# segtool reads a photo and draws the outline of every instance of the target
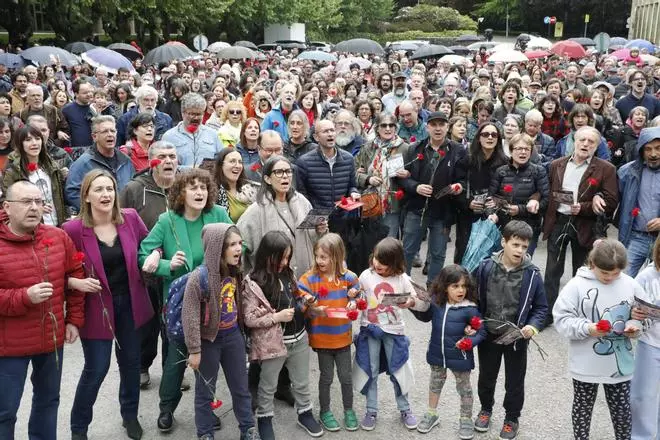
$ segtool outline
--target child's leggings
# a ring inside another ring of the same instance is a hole
[[[626,440],[631,438],[631,430],[632,420],[630,402],[630,381],[626,381],[614,384],[603,384],[605,395],[614,429],[616,440]],[[572,412],[572,419],[574,436],[576,440],[588,440],[593,409],[598,390],[599,383],[589,383],[583,382],[573,379],[574,394]]]
[[[460,411],[460,418],[471,418],[473,409],[473,395],[470,381],[471,371],[461,371],[451,370],[455,377],[456,383],[456,388],[461,400]],[[442,367],[435,365],[431,365],[431,370],[429,386],[429,392],[440,395],[447,378],[447,368]]]
[[[345,410],[352,409],[353,405],[352,363],[350,345],[344,348],[332,350],[330,349],[318,349],[317,352],[320,372],[319,379],[319,392],[320,412],[323,413],[330,410],[330,390],[334,375],[334,370],[336,365],[338,379],[341,385],[341,389],[343,405]]]

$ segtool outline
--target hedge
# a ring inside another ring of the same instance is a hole
[[[354,38],[366,38],[374,40],[384,45],[388,42],[404,40],[427,40],[439,44],[451,44],[452,40],[466,34],[474,34],[474,31],[469,29],[431,32],[415,31],[398,32],[370,33],[365,32],[352,34],[343,33],[326,35],[320,34],[308,29],[307,32],[307,39],[311,41],[319,40],[334,43]]]

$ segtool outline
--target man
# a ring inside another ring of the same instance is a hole
[[[283,143],[288,143],[289,139],[287,124],[288,116],[292,111],[297,109],[296,99],[297,89],[293,83],[288,83],[281,88],[279,95],[279,101],[265,116],[261,125],[262,130],[274,130],[279,133],[282,139]]]
[[[130,73],[130,71],[125,67],[120,67],[117,71],[117,79],[119,83],[125,82],[129,81]]]
[[[97,116],[92,121],[92,129],[93,145],[78,158],[71,166],[65,185],[65,198],[68,205],[73,206],[76,210],[80,210],[80,186],[86,174],[93,169],[102,169],[108,171],[117,181],[118,191],[122,190],[128,183],[135,173],[134,167],[129,157],[115,148],[116,132],[114,117],[108,116]]]
[[[359,122],[356,117],[351,111],[344,109],[338,111],[334,118],[334,122],[337,132],[335,142],[337,146],[355,156],[361,149],[365,142],[364,138],[359,134],[361,129]]]
[[[647,84],[647,78],[645,73],[641,70],[635,69],[630,76],[629,83],[631,87],[629,94],[622,97],[618,100],[615,107],[620,113],[622,121],[626,121],[632,109],[637,106],[644,106],[649,112],[649,121],[660,114],[660,100],[654,96],[646,92]]]
[[[0,266],[0,317],[4,329],[0,337],[0,387],[4,395],[0,401],[0,438],[13,439],[17,415],[30,363],[32,367],[31,379],[33,390],[31,411],[28,427],[29,438],[56,439],[64,342],[73,343],[78,339],[78,329],[84,325],[85,294],[78,290],[78,279],[85,277],[81,264],[72,260],[76,250],[71,240],[62,229],[41,224],[44,208],[44,199],[38,187],[27,181],[19,181],[8,187],[3,207],[9,221],[0,223],[0,247],[2,258]],[[86,280],[98,284],[96,280]]]
[[[245,174],[248,179],[254,182],[261,183],[263,166],[270,157],[274,155],[281,155],[284,153],[282,140],[278,132],[271,130],[266,130],[261,133],[261,140],[258,146],[258,154],[259,160],[245,169]]]
[[[206,101],[202,96],[196,93],[187,93],[181,99],[181,103],[182,121],[174,127],[170,129],[163,135],[162,140],[166,141],[172,144],[176,147],[179,164],[186,167],[198,167],[204,159],[214,159],[215,155],[224,147],[215,130],[205,125],[202,125],[202,119],[206,110]]]
[[[579,66],[575,63],[570,63],[566,69],[565,74],[565,79],[566,80],[562,81],[564,91],[568,91],[574,88],[578,89],[581,92],[582,96],[587,96],[587,88],[582,84],[577,81],[580,71]]]
[[[527,89],[528,91],[529,99],[533,101],[533,102],[537,102],[536,99],[537,94],[542,90],[542,86],[541,82],[535,81],[531,81]]]
[[[658,196],[660,189],[660,127],[642,128],[637,143],[639,153],[637,159],[626,164],[618,170],[619,184],[619,199],[621,203],[618,211],[620,219],[618,227],[619,234],[618,238],[627,249],[628,260],[629,264],[626,273],[632,277],[636,276],[641,267],[650,255],[650,251],[660,231],[660,200]]]
[[[26,124],[29,117],[35,115],[42,116],[47,121],[49,130],[49,141],[69,141],[70,137],[68,134],[69,129],[67,121],[61,111],[52,105],[44,104],[43,93],[41,86],[33,84],[29,84],[26,89],[27,96],[25,108],[17,115]]]
[[[26,91],[28,83],[27,75],[22,72],[17,72],[12,75],[11,79],[13,86],[13,88],[9,94],[12,99],[11,113],[16,114],[20,112],[24,108],[27,97],[27,91]]]
[[[443,84],[443,88],[438,95],[441,97],[448,98],[454,100],[458,97],[464,96],[464,94],[459,88],[459,80],[455,74],[448,74],[445,78]]]
[[[597,72],[595,67],[593,63],[589,63],[584,66],[582,70],[581,79],[583,84],[589,86],[593,84],[597,80],[596,75],[597,77]]]
[[[616,168],[607,161],[593,156],[601,140],[600,134],[594,127],[586,126],[577,130],[575,134],[575,149],[572,155],[560,158],[551,162],[548,176],[550,187],[550,198],[544,221],[544,239],[548,240],[547,261],[544,284],[550,311],[554,305],[559,292],[559,284],[563,275],[567,247],[571,245],[573,276],[584,263],[593,243],[605,231],[595,231],[599,215],[611,216],[617,206],[619,199],[617,189]],[[562,192],[573,196],[573,204],[561,203],[554,194]],[[548,314],[546,324],[552,323],[552,314]]]
[[[70,140],[71,147],[83,150],[93,144],[91,122],[96,114],[91,106],[95,87],[84,78],[78,78],[73,82],[72,89],[74,93],[74,101],[64,106],[62,112],[66,119],[69,126]]]
[[[398,106],[399,126],[398,136],[402,138],[407,143],[411,144],[415,142],[426,140],[428,137],[428,132],[426,128],[426,123],[418,116],[418,108],[416,104],[410,100],[405,100]]]
[[[429,117],[427,125],[428,138],[412,146],[405,156],[406,169],[410,172],[409,178],[397,178],[408,199],[407,212],[404,222],[403,243],[407,269],[409,275],[414,257],[419,251],[424,233],[428,228],[428,251],[430,255],[427,284],[430,285],[444,265],[449,230],[452,223],[455,210],[451,201],[453,195],[458,195],[462,190],[460,184],[456,184],[455,165],[466,153],[462,146],[448,139],[448,118],[443,112],[432,112]],[[440,192],[450,189],[445,196],[439,196]]]
[[[413,102],[418,110],[418,119],[425,123],[427,122],[428,117],[430,113],[427,109],[424,108],[424,102],[425,100],[423,91],[419,89],[414,89],[410,91],[408,99]]]
[[[538,163],[547,168],[555,156],[555,143],[552,137],[542,132],[541,129],[543,121],[543,115],[539,110],[533,109],[525,113],[524,122],[524,132],[534,139],[535,152],[538,156]]]
[[[385,94],[382,99],[383,107],[383,111],[394,115],[397,106],[407,98],[406,79],[406,75],[402,72],[398,72],[393,75],[393,87],[392,92]]]
[[[498,94],[500,104],[495,109],[492,116],[492,119],[503,124],[506,117],[510,114],[516,114],[522,117],[525,115],[525,110],[517,105],[518,100],[522,97],[522,93],[520,87],[516,82],[508,81],[503,85]]]
[[[421,91],[425,84],[425,77],[423,73],[419,71],[415,70],[410,76],[410,86],[411,90],[416,90]]]
[[[392,76],[385,71],[379,75],[376,81],[376,87],[380,92],[383,97],[392,91]]]
[[[94,77],[91,82],[97,87],[100,88],[105,88],[107,87],[109,83],[107,70],[101,67],[98,67],[95,72]]]
[[[35,128],[40,131],[44,139],[46,139],[47,152],[51,159],[54,160],[62,171],[64,176],[66,177],[69,169],[73,161],[66,150],[57,146],[50,137],[50,129],[47,121],[43,116],[35,114],[28,117],[26,121],[25,121],[27,125]]]
[[[120,117],[117,122],[117,145],[122,147],[130,138],[128,131],[130,123],[139,113],[148,113],[154,118],[155,130],[154,141],[162,140],[161,139],[165,133],[172,128],[173,124],[171,116],[156,109],[158,101],[158,93],[155,88],[147,85],[143,85],[136,90],[134,94],[137,105]]]
[[[359,201],[360,195],[356,187],[356,177],[353,155],[336,146],[336,133],[334,123],[328,120],[317,121],[314,138],[318,145],[317,149],[301,156],[296,163],[297,169],[296,176],[297,190],[301,193],[311,202],[314,208],[335,208],[335,203],[343,197],[349,197]]]

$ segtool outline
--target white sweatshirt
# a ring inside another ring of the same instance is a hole
[[[643,295],[637,295],[644,301],[660,306],[660,273],[652,263],[639,273],[635,279],[644,289]],[[640,339],[640,341],[660,349],[660,320],[648,320],[648,327]]]

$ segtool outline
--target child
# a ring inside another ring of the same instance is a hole
[[[216,421],[211,404],[215,402],[215,391],[219,365],[221,365],[232,397],[232,407],[241,432],[241,440],[255,440],[259,438],[251,409],[251,396],[249,392],[245,364],[246,353],[244,339],[240,330],[240,301],[237,302],[238,288],[241,284],[240,261],[242,250],[242,241],[237,228],[233,225],[221,223],[211,223],[202,228],[202,239],[204,247],[204,262],[208,270],[208,292],[202,292],[200,269],[195,269],[186,283],[182,309],[182,322],[186,345],[189,354],[188,363],[196,372],[195,395],[195,421],[198,438],[205,440],[213,440]]]
[[[257,396],[258,403],[256,413],[261,440],[275,440],[272,422],[274,411],[273,399],[277,388],[279,374],[285,364],[289,369],[295,403],[298,414],[298,424],[312,436],[317,437],[323,435],[323,430],[313,416],[311,398],[309,387],[309,344],[302,311],[294,306],[297,289],[296,279],[290,265],[293,248],[292,242],[283,231],[269,231],[262,239],[256,251],[254,269],[244,282],[244,288],[241,292],[245,325],[250,329],[251,342],[249,358],[250,362],[259,362],[261,366]]]
[[[358,301],[367,301],[361,308],[365,308],[361,314],[360,325],[360,332],[355,342],[356,348],[356,361],[354,371],[356,386],[367,398],[366,413],[361,423],[362,429],[370,431],[375,428],[378,409],[378,375],[382,372],[387,371],[393,383],[397,407],[401,414],[401,421],[409,429],[416,429],[417,421],[410,408],[408,393],[414,382],[414,377],[409,360],[409,340],[404,334],[404,322],[400,308],[407,308],[414,305],[415,291],[409,277],[405,273],[405,258],[402,243],[394,238],[389,237],[380,241],[375,247],[371,257],[370,268],[365,270],[360,276],[360,284],[367,297]],[[389,294],[411,294],[407,302],[394,306],[384,300]],[[382,358],[386,360],[388,365],[381,365]]]
[[[627,256],[625,247],[617,240],[605,239],[595,245],[588,257],[588,266],[578,269],[576,276],[567,283],[560,293],[553,309],[554,324],[558,333],[570,340],[569,351],[569,370],[573,380],[574,394],[572,412],[573,433],[576,440],[588,439],[593,408],[599,384],[603,384],[604,390],[614,428],[616,440],[631,438],[630,382],[634,368],[631,338],[635,336],[642,325],[637,321],[630,321],[631,306],[635,295],[639,296],[643,294],[641,286],[629,276],[621,272],[627,267]]]
[[[502,228],[502,250],[481,262],[475,273],[475,278],[478,287],[479,311],[484,318],[492,320],[486,322],[486,338],[478,347],[479,366],[478,393],[481,405],[481,409],[475,421],[475,431],[484,432],[489,431],[494,401],[494,395],[502,357],[505,361],[505,396],[504,400],[505,418],[500,434],[500,439],[507,440],[516,438],[519,427],[519,419],[524,402],[524,383],[527,361],[527,340],[536,334],[542,328],[547,312],[547,306],[542,277],[538,268],[532,262],[526,251],[534,233],[530,225],[518,220],[512,220]],[[502,322],[514,323],[519,329],[523,338],[506,345],[493,342],[512,328]]]
[[[341,237],[333,232],[320,237],[314,247],[315,260],[312,268],[301,277],[298,283],[298,297],[304,302],[303,309],[309,313],[310,319],[307,325],[310,346],[317,352],[320,372],[319,383],[320,418],[324,428],[329,431],[337,431],[341,428],[330,409],[330,387],[333,381],[335,364],[340,383],[344,410],[344,428],[352,432],[358,428],[357,418],[353,409],[353,386],[351,374],[351,361],[352,325],[350,319],[328,318],[325,314],[326,307],[346,307],[354,309],[355,305],[353,298],[357,296],[358,278],[356,274],[345,268],[345,249]]]
[[[449,265],[442,269],[431,287],[432,302],[423,304],[427,310],[421,312],[413,312],[418,319],[425,322],[432,321],[432,328],[427,355],[427,361],[431,367],[429,391],[429,409],[416,429],[422,433],[427,433],[440,422],[437,410],[439,398],[447,377],[447,368],[455,375],[457,391],[461,399],[459,439],[472,439],[474,435],[474,424],[472,420],[473,397],[470,379],[470,375],[475,366],[472,348],[485,340],[486,332],[481,323],[481,316],[477,308],[477,292],[475,284],[467,270],[458,265]],[[470,337],[464,337],[465,326],[470,325]]]

